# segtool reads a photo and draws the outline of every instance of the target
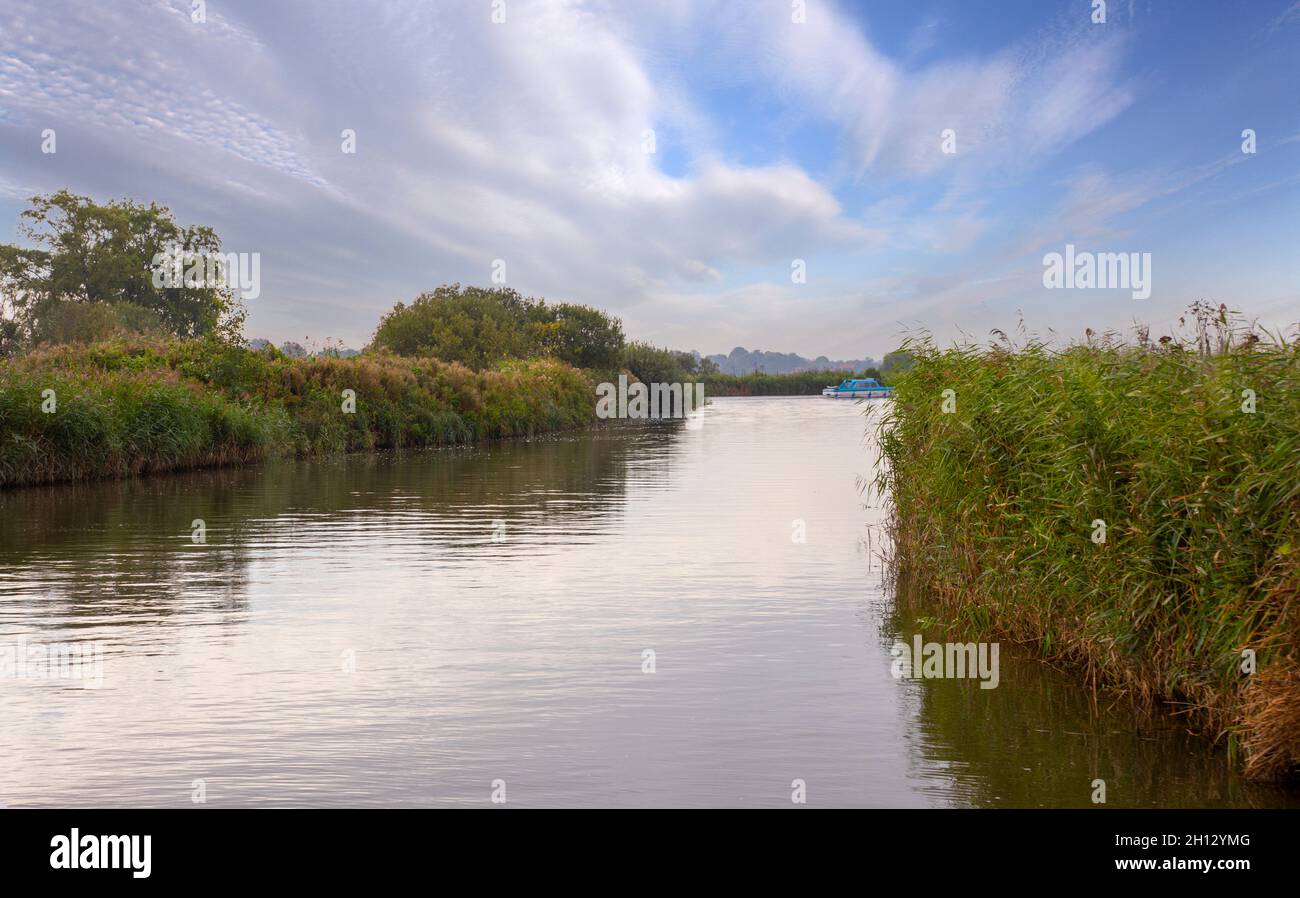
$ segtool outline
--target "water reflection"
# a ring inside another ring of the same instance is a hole
[[[511,805],[791,805],[792,782],[802,780],[811,805],[895,806],[1085,804],[1089,779],[1107,777],[1111,804],[1279,803],[1286,797],[1244,788],[1210,753],[1171,734],[1137,735],[1121,720],[1090,716],[1083,693],[1033,663],[1005,663],[999,689],[895,681],[889,674],[888,606],[863,533],[881,511],[864,507],[855,483],[872,461],[858,406],[813,398],[717,400],[698,431],[670,425],[626,427],[462,450],[352,457],[0,493],[0,638],[103,645],[103,686],[97,690],[58,680],[0,678],[0,805],[189,805],[199,781],[211,805],[489,805],[495,780],[504,780]],[[195,518],[206,524],[206,545],[190,540]]]
[[[1004,646],[999,687],[984,691],[975,680],[925,680],[909,682],[916,716],[914,771],[934,797],[952,806],[1005,807],[1092,807],[1093,781],[1104,779],[1106,807],[1300,807],[1300,797],[1292,790],[1248,783],[1233,773],[1224,755],[1168,719],[1149,719],[1112,695],[1093,696],[1064,674]],[[917,623],[895,623],[896,632],[920,633]]]
[[[632,441],[607,434],[586,438],[558,437],[481,449],[352,457],[319,461],[278,461],[260,467],[194,472],[140,479],[0,492],[0,594],[30,600],[18,610],[28,624],[74,628],[92,622],[127,626],[205,608],[238,612],[247,608],[248,566],[269,549],[326,552],[369,532],[384,533],[386,544],[406,545],[425,558],[436,554],[454,563],[454,549],[489,548],[514,526],[538,523],[576,535],[619,509]],[[673,444],[668,431],[646,428],[635,445],[664,464]],[[203,521],[205,543],[194,543],[192,524]]]

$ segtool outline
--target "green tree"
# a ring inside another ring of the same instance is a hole
[[[159,283],[157,260],[171,251],[217,259],[222,247],[211,227],[178,225],[168,208],[122,200],[101,204],[63,189],[54,194],[32,197],[31,207],[20,214],[19,234],[30,246],[0,245],[0,291],[4,317],[14,322],[14,338],[29,343],[55,339],[69,330],[69,321],[79,322],[70,330],[97,334],[107,323],[127,329],[139,318],[151,327],[158,321],[166,332],[181,337],[195,337],[222,331],[237,331],[243,316],[229,289],[206,279],[181,281],[174,286]],[[116,306],[114,314],[68,312],[67,304]],[[138,307],[152,314],[138,316],[125,306]],[[224,256],[216,262],[218,272],[224,272]]]
[[[511,288],[464,287],[453,283],[422,294],[410,303],[399,303],[382,318],[370,346],[405,356],[430,356],[446,361],[456,361],[476,369],[491,367],[506,359],[548,355],[579,367],[614,368],[618,363],[624,343],[621,321],[597,309],[569,303],[547,305],[544,300],[523,296]]]
[[[540,306],[534,315],[540,319],[541,335],[539,346],[544,354],[553,356],[579,367],[609,370],[618,367],[625,341],[621,321],[598,309],[571,303],[561,303],[551,306]]]
[[[908,351],[901,351],[886,353],[878,369],[880,375],[900,374],[910,369],[913,364],[913,357]]]
[[[118,337],[144,334],[166,337],[168,329],[156,312],[143,306],[125,302],[85,303],[51,301],[46,303],[32,325],[30,340],[32,344],[90,343]]]
[[[530,354],[534,338],[525,324],[535,300],[525,298],[512,289],[467,287],[452,283],[421,294],[408,305],[400,302],[382,318],[371,344],[373,348],[388,350],[402,356],[431,356],[446,361],[456,361],[477,369],[488,367],[506,358],[524,357]]]
[[[645,383],[682,383],[694,380],[695,359],[691,353],[677,351],[656,347],[651,344],[639,341],[628,344],[624,352],[623,366],[639,380]]]

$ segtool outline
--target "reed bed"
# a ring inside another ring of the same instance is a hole
[[[586,373],[551,359],[515,361],[482,372],[434,359],[373,355],[347,359],[330,357],[291,359],[275,351],[255,351],[207,340],[160,342],[118,342],[40,350],[8,361],[0,371],[0,487],[130,475],[144,472],[249,462],[272,456],[448,445],[574,428],[594,422],[593,387]],[[355,411],[344,412],[345,389],[355,393]]]
[[[1148,708],[1179,714],[1191,725],[1223,742],[1251,779],[1292,777],[1300,761],[1300,352],[1282,340],[1225,332],[1219,310],[1217,346],[1203,321],[1194,341],[1094,339],[1056,351],[1040,343],[937,349],[928,338],[910,343],[915,365],[896,379],[896,400],[877,414],[882,460],[874,487],[891,497],[892,573],[899,606],[932,616],[951,629],[1031,645],[1045,658],[1075,667],[1087,684],[1120,691]]]

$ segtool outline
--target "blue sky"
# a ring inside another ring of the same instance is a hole
[[[883,355],[910,329],[927,328],[943,341],[1016,326],[1065,338],[1145,321],[1162,332],[1193,299],[1220,301],[1271,327],[1293,328],[1300,313],[1300,1],[1109,0],[1104,23],[1093,23],[1093,1],[805,2],[802,22],[791,2],[504,2],[505,22],[493,23],[493,0],[277,3],[212,0],[197,23],[188,0],[126,0],[90,5],[68,0],[9,0],[0,11],[0,240],[10,241],[26,196],[63,187],[103,199],[124,196],[168,204],[181,222],[213,225],[229,251],[261,253],[262,295],[249,303],[249,335],[365,344],[384,310],[442,282],[489,284],[494,260],[505,260],[507,283],[525,293],[591,303],[622,315],[629,334],[676,347],[723,353],[735,345],[841,358]],[[1128,290],[1048,290],[1042,285],[1043,255],[1071,243],[1086,251],[1152,253],[1152,296],[1136,301]],[[341,152],[341,129],[357,131],[357,153]],[[40,152],[44,128],[57,131],[57,153]],[[1257,132],[1257,153],[1242,153],[1242,130]],[[956,153],[941,152],[943,130],[956,132]],[[791,282],[793,260],[806,263],[806,283]]]

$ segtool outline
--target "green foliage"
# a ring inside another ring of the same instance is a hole
[[[135,327],[185,337],[238,329],[243,317],[228,289],[212,286],[156,286],[154,260],[174,246],[191,253],[219,254],[221,242],[209,227],[180,228],[167,208],[124,200],[100,204],[65,190],[31,199],[31,208],[22,212],[19,233],[32,246],[0,245],[0,289],[5,305],[0,311],[12,324],[3,336],[5,352],[13,352],[20,345],[71,339],[98,339]]]
[[[617,366],[624,344],[624,334],[619,320],[598,309],[570,303],[555,304],[533,309],[535,331],[540,334],[538,344],[542,354],[560,359],[578,367],[604,370]]]
[[[627,345],[622,355],[622,366],[643,383],[683,383],[700,381],[709,371],[716,372],[716,364],[707,360],[696,358],[692,353],[656,347],[648,343],[637,341]]]
[[[556,360],[511,361],[496,369],[473,371],[457,363],[383,355],[292,359],[272,348],[256,351],[211,338],[165,342],[120,341],[81,346],[50,347],[21,356],[0,373],[0,486],[100,477],[251,461],[270,456],[458,444],[477,440],[530,435],[594,422],[594,387],[584,374]],[[53,390],[58,403],[54,413],[42,412],[43,390]],[[343,412],[344,390],[355,392],[355,413]]]
[[[156,312],[144,306],[125,302],[79,303],[51,300],[36,308],[31,325],[31,343],[36,344],[83,343],[97,342],[134,335],[166,336],[168,328]]]
[[[897,375],[909,369],[913,363],[912,355],[906,350],[888,353],[884,357],[878,369],[882,375]]]
[[[848,371],[814,371],[779,374],[754,373],[742,375],[721,374],[716,363],[706,358],[697,358],[693,353],[660,348],[641,341],[626,345],[621,365],[639,380],[646,383],[673,383],[704,382],[707,396],[742,396],[819,395],[826,386],[836,384],[848,376],[879,377],[879,372],[872,367],[858,374]]]
[[[835,385],[849,377],[875,378],[887,383],[876,368],[866,368],[862,372],[842,371],[810,371],[775,374],[754,373],[743,375],[712,374],[704,377],[707,396],[760,396],[819,395],[825,387]]]
[[[600,368],[615,365],[623,347],[622,323],[602,311],[569,303],[547,305],[543,300],[525,297],[510,288],[463,287],[454,283],[420,295],[408,305],[400,302],[382,318],[370,347],[408,357],[432,357],[482,370],[508,359],[549,356],[579,367]]]
[[[1035,644],[1045,656],[1085,665],[1093,681],[1115,685],[1146,701],[1178,700],[1208,731],[1243,735],[1250,775],[1273,776],[1300,762],[1300,529],[1300,354],[1295,347],[1252,338],[1216,353],[1192,351],[1166,337],[1164,346],[1089,343],[1055,352],[1040,344],[983,351],[968,347],[939,351],[926,340],[908,346],[913,365],[896,380],[897,397],[879,424],[884,461],[876,486],[891,497],[899,605],[940,615],[954,626]],[[1256,651],[1261,673],[1243,677],[1240,652]],[[1256,411],[1243,411],[1244,390],[1255,391]],[[1094,542],[1095,521],[1105,521],[1105,542]]]

